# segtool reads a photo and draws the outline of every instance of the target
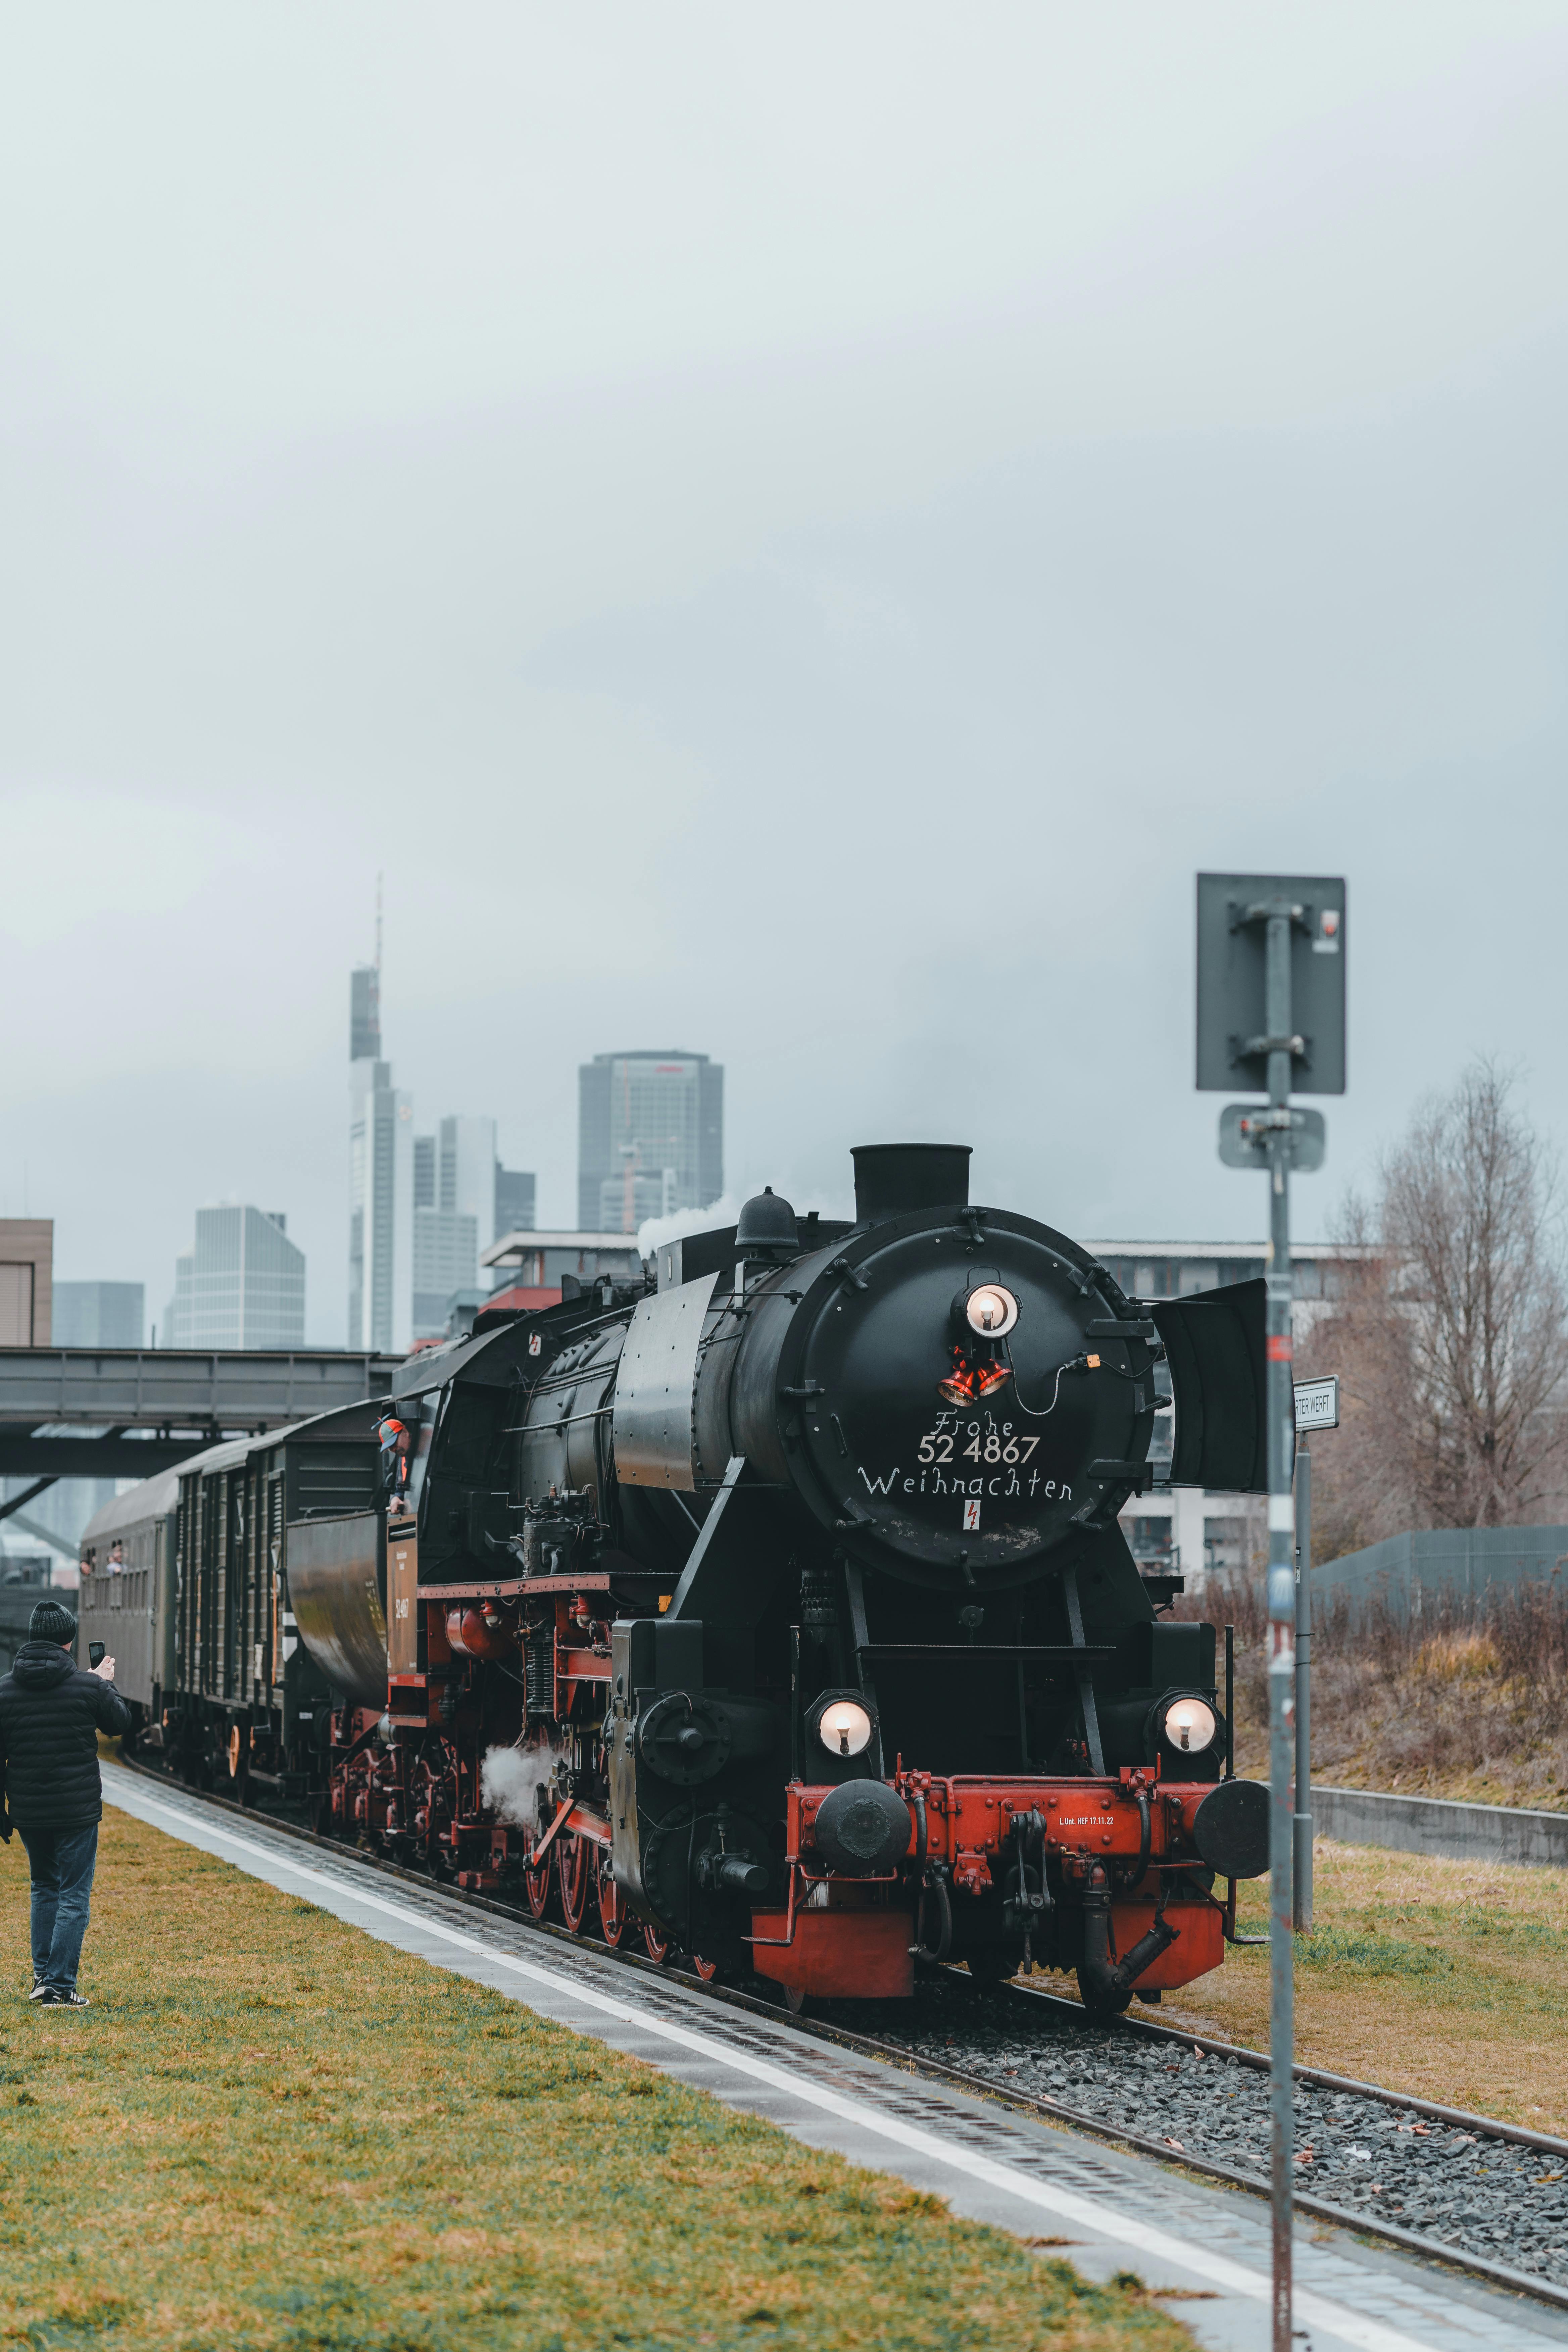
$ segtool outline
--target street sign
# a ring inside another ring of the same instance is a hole
[[[1321,1111],[1290,1108],[1282,1113],[1257,1104],[1232,1103],[1220,1113],[1218,1150],[1223,1165],[1267,1171],[1268,1138],[1276,1129],[1283,1126],[1287,1134],[1291,1171],[1298,1173],[1313,1172],[1322,1167],[1326,1150],[1326,1124]]]
[[[1268,1089],[1269,1045],[1290,1052],[1290,1092],[1321,1095],[1345,1091],[1346,889],[1342,877],[1201,874],[1197,877],[1197,1085],[1200,1090]],[[1289,909],[1289,1032],[1273,1041],[1266,1017],[1266,907],[1283,903]]]
[[[1340,1425],[1340,1405],[1338,1375],[1318,1380],[1296,1383],[1294,1387],[1294,1410],[1295,1426],[1298,1432],[1336,1428]]]

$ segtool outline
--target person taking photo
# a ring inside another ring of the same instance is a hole
[[[102,1802],[96,1734],[122,1735],[132,1724],[130,1706],[113,1686],[114,1658],[106,1656],[90,1673],[78,1666],[72,1653],[78,1632],[76,1618],[58,1601],[43,1600],[31,1611],[27,1635],[9,1673],[0,1679],[0,1837],[7,1842],[15,1826],[28,1854],[31,1887],[32,2001],[41,2006],[88,2007],[89,2002],[76,1989],[80,1953],[88,1924]]]

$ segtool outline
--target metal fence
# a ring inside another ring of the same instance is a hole
[[[1426,1600],[1474,1601],[1492,1588],[1505,1590],[1556,1582],[1568,1591],[1568,1526],[1429,1529],[1397,1535],[1312,1569],[1313,1603],[1341,1601],[1354,1614],[1359,1608],[1380,1603],[1400,1616],[1420,1611]]]

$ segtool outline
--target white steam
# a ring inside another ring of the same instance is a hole
[[[539,1827],[538,1794],[547,1785],[563,1752],[545,1743],[524,1750],[510,1747],[494,1747],[486,1753],[481,1769],[480,1798],[503,1823],[520,1827]]]
[[[705,1208],[679,1210],[665,1215],[646,1219],[637,1230],[637,1245],[640,1254],[647,1257],[667,1244],[694,1234],[732,1226],[738,1220],[740,1203],[733,1195],[726,1193]]]

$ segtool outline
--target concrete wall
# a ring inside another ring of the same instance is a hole
[[[1568,1867],[1568,1814],[1511,1809],[1313,1785],[1311,1795],[1314,1834],[1345,1843],[1464,1860]]]

